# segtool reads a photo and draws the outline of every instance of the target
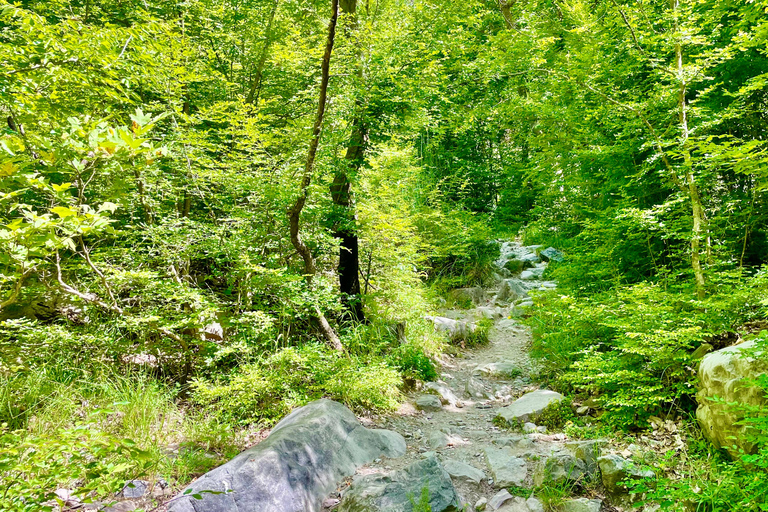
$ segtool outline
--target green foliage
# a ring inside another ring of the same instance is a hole
[[[356,410],[372,410],[383,411],[395,409],[400,397],[399,387],[401,380],[400,374],[381,360],[372,359],[364,362],[338,354],[318,345],[285,348],[262,360],[242,367],[241,371],[227,379],[208,380],[196,379],[192,384],[192,398],[194,402],[221,418],[241,423],[261,422],[272,423],[284,416],[294,407],[303,405],[314,399],[325,397],[337,400]]]
[[[387,357],[388,364],[397,370],[406,377],[416,378],[425,381],[436,381],[439,375],[434,363],[424,352],[420,347],[410,344],[404,344],[395,348]]]
[[[572,422],[576,417],[572,409],[572,401],[569,397],[565,399],[551,403],[538,415],[535,421],[537,425],[546,426],[549,431],[558,431],[563,429],[568,422]]]
[[[660,414],[671,407],[690,408],[690,398],[695,391],[692,351],[712,335],[728,330],[735,323],[746,320],[756,313],[755,304],[764,286],[761,279],[752,279],[735,292],[734,285],[738,282],[727,279],[727,292],[701,302],[691,300],[685,290],[681,293],[665,284],[641,283],[577,300],[567,295],[545,294],[537,296],[537,307],[528,321],[535,331],[532,353],[542,364],[542,376],[564,389],[570,389],[592,395],[606,411],[601,419],[625,428],[644,425],[648,416]]]
[[[132,441],[114,436],[97,428],[112,411],[104,410],[93,410],[80,422],[73,427],[59,431],[54,435],[31,435],[23,431],[4,431],[0,437],[0,479],[3,489],[0,501],[3,510],[20,511],[55,510],[48,502],[62,503],[54,494],[57,488],[73,488],[75,497],[90,498],[90,492],[100,497],[107,497],[119,490],[127,480],[139,477],[147,472],[152,461],[151,456]]]

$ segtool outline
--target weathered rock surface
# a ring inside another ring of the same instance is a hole
[[[418,503],[424,488],[428,489],[430,509],[434,512],[457,512],[460,506],[459,498],[454,488],[449,475],[434,456],[416,462],[404,469],[386,475],[374,474],[356,478],[344,494],[338,512],[412,512],[414,500]]]
[[[534,421],[543,410],[548,406],[553,403],[561,401],[564,397],[559,393],[549,390],[536,390],[523,396],[508,406],[497,410],[497,416],[509,423]]]
[[[442,410],[442,402],[438,396],[429,394],[425,394],[418,397],[415,402],[415,407],[419,410],[430,412],[436,412]]]
[[[497,301],[507,302],[529,297],[528,296],[528,292],[519,279],[504,279],[502,282],[496,297]]]
[[[588,440],[584,441],[571,441],[565,443],[565,447],[577,458],[584,462],[586,473],[591,475],[598,471],[597,459],[601,456],[601,449],[607,442],[603,440]]]
[[[560,262],[564,261],[564,257],[562,253],[553,247],[549,247],[540,252],[540,256],[542,260],[547,261],[553,261]]]
[[[445,317],[425,316],[426,320],[433,322],[436,331],[446,333],[451,338],[455,338],[465,336],[474,331],[476,327],[473,323],[462,320],[457,320]]]
[[[228,512],[236,510],[254,512],[313,512],[321,510],[322,501],[344,477],[352,475],[358,467],[380,456],[401,457],[406,451],[405,441],[399,434],[389,431],[364,428],[350,410],[335,401],[321,399],[295,410],[275,426],[268,438],[252,448],[243,452],[226,464],[209,472],[186,488],[192,493],[184,496],[184,491],[169,505],[168,512]],[[200,493],[202,499],[196,499],[190,495]],[[223,493],[212,495],[210,491]]]
[[[472,373],[476,375],[481,375],[492,378],[513,378],[521,374],[520,370],[514,363],[502,361],[478,366]]]
[[[446,460],[443,465],[445,469],[452,478],[461,481],[479,484],[485,476],[483,471],[468,464],[454,460]]]
[[[538,486],[548,483],[553,483],[576,482],[582,479],[586,473],[586,466],[583,461],[568,453],[559,453],[547,458],[536,470],[534,474],[534,483]]]
[[[530,498],[526,499],[521,497],[514,497],[498,509],[497,512],[545,512],[542,504],[537,498]]]
[[[629,461],[617,455],[612,454],[599,457],[597,461],[601,474],[602,482],[608,494],[615,497],[626,493],[628,488],[621,482],[628,479],[652,478],[655,474],[649,470],[642,470]]]
[[[562,506],[562,512],[600,512],[602,501],[595,499],[580,498],[566,501]]]
[[[525,461],[521,458],[515,456],[510,448],[506,447],[500,448],[486,447],[484,451],[489,469],[493,477],[495,487],[502,488],[513,486],[521,486],[527,475],[527,469]]]
[[[734,455],[741,449],[748,453],[753,453],[756,447],[744,438],[745,426],[735,425],[743,417],[721,403],[714,403],[711,399],[718,397],[729,403],[735,402],[746,405],[762,405],[766,403],[764,392],[760,388],[748,385],[746,381],[766,372],[766,365],[751,357],[742,357],[745,351],[754,348],[754,342],[750,341],[739,345],[725,348],[704,356],[699,367],[699,390],[697,396],[698,406],[696,414],[705,436],[718,448],[725,448]]]
[[[127,482],[120,494],[122,497],[131,499],[134,498],[140,498],[147,494],[149,490],[149,482],[142,480],[132,480]]]
[[[438,381],[436,382],[428,382],[423,386],[427,389],[435,392],[440,397],[442,404],[447,404],[455,407],[460,401],[453,391],[445,382]]]

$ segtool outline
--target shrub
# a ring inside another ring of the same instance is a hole
[[[275,422],[296,407],[318,398],[325,397],[337,400],[356,410],[390,410],[396,407],[400,396],[399,387],[402,381],[398,372],[379,359],[366,360],[343,356],[320,345],[311,344],[303,346],[286,348],[257,362],[242,367],[240,371],[228,379],[209,380],[199,379],[192,382],[192,400],[223,419],[243,423],[262,422],[268,424]]]

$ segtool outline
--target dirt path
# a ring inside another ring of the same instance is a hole
[[[531,339],[529,329],[511,317],[532,304],[526,294],[516,296],[504,290],[505,286],[524,290],[552,288],[555,284],[527,276],[525,280],[511,277],[510,273],[500,270],[499,282],[495,288],[484,291],[473,310],[444,310],[442,318],[456,320],[460,324],[482,318],[494,317],[494,326],[490,332],[488,344],[465,352],[456,358],[448,357],[441,361],[440,380],[414,392],[396,414],[367,422],[367,426],[394,430],[405,437],[408,447],[406,455],[396,459],[378,460],[360,469],[357,474],[385,473],[403,468],[434,453],[441,462],[458,461],[483,471],[484,476],[479,483],[454,477],[454,485],[463,502],[471,506],[482,498],[489,499],[497,493],[486,458],[485,449],[511,445],[515,455],[532,459],[537,454],[547,457],[564,449],[565,435],[557,433],[532,432],[525,437],[531,441],[515,449],[514,445],[518,437],[493,424],[497,410],[538,387],[531,379],[532,364],[527,350]],[[429,393],[442,395],[442,408],[420,410],[416,402]],[[523,248],[515,244],[506,244],[508,259],[532,254],[534,248]],[[533,270],[538,277],[547,263],[537,263]],[[527,485],[532,487],[532,470],[528,470]],[[502,259],[497,263],[502,269],[506,261],[502,250]],[[477,289],[467,291],[467,295],[480,295]],[[333,496],[327,503],[332,507],[336,503]]]

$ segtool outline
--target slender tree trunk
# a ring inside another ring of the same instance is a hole
[[[322,63],[322,74],[318,106],[313,132],[305,164],[304,173],[302,177],[299,196],[288,212],[291,243],[302,258],[304,263],[304,272],[307,283],[311,287],[316,268],[314,258],[309,248],[302,239],[300,233],[300,216],[308,198],[310,186],[326,108],[331,56],[334,44],[336,28],[338,17],[338,6],[339,0],[332,0],[332,14],[328,30],[328,37]],[[317,305],[315,309],[323,334],[334,349],[341,351],[343,347],[337,335],[326,319],[321,309]]]
[[[357,233],[357,221],[349,174],[359,169],[364,159],[366,132],[363,116],[363,105],[358,97],[356,103],[356,114],[352,124],[353,129],[345,156],[345,166],[336,173],[330,188],[332,200],[341,212],[341,219],[335,228],[334,237],[340,240],[338,273],[339,277],[339,288],[346,310],[354,321],[365,321],[361,298],[359,255],[359,241]],[[356,17],[357,0],[340,0],[341,13]],[[358,64],[357,77],[362,81],[362,56]],[[349,28],[353,31],[357,29],[357,22],[354,18]]]
[[[681,144],[684,158],[685,178],[692,210],[691,257],[691,263],[694,274],[697,297],[704,298],[706,281],[701,261],[701,242],[704,230],[704,211],[699,191],[692,168],[692,157],[688,143],[690,131],[689,130],[686,98],[687,92],[687,81],[683,64],[683,58],[682,43],[679,38],[680,32],[676,18],[675,23],[677,40],[675,44],[675,52],[677,75],[679,83],[678,98],[679,119],[681,134]],[[675,17],[679,15],[679,0],[671,0]]]
[[[249,104],[257,105],[262,82],[263,72],[272,42],[272,29],[277,10],[278,10],[279,0],[275,0],[270,15],[265,32],[265,38],[264,43],[256,68],[256,74],[251,82],[245,102]]]

